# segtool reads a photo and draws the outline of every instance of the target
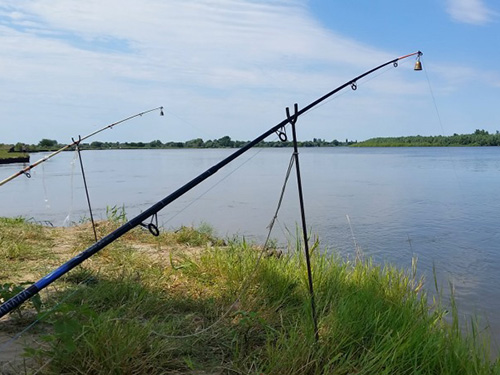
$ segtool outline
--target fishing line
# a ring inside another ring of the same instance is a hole
[[[32,375],[36,375],[37,374],[41,371],[48,365],[53,361],[53,358],[50,358],[50,359],[35,371]]]
[[[63,226],[70,226],[71,222],[71,217],[73,212],[74,204],[74,174],[75,170],[76,158],[78,157],[78,153],[75,149],[72,161],[70,163],[71,168],[70,179],[70,208],[68,214],[64,220],[63,222]]]
[[[45,176],[45,168],[46,167],[42,166],[42,185],[44,193],[44,199],[45,207],[46,209],[50,209],[50,203],[48,198],[48,194],[46,185]]]
[[[426,69],[424,69],[426,78],[428,85],[429,90],[432,100],[438,122],[443,136],[445,136],[445,133],[443,123],[434,93],[426,67]],[[451,161],[451,164],[453,168],[453,173],[461,196],[464,197],[467,195],[459,177],[457,171],[457,162],[458,162],[452,153],[450,148],[446,146],[446,151]],[[436,289],[437,291],[437,278],[433,261],[433,271]],[[451,242],[454,246],[460,248],[464,248],[463,246],[455,243]],[[459,205],[460,210],[463,210],[463,205]],[[452,282],[450,285],[454,288],[455,286]],[[411,248],[411,243],[409,239],[410,246]],[[467,200],[466,198],[462,200]]]
[[[191,201],[186,205],[179,211],[172,216],[167,220],[162,222],[163,226],[171,221],[176,217],[182,213],[191,206],[196,203],[207,194],[225,180],[254,158],[264,150],[264,147],[262,147],[251,156],[240,164],[240,165],[233,170],[229,172],[221,179],[198,196],[198,197]],[[277,137],[272,140],[276,141]]]
[[[250,274],[244,282],[242,287],[237,297],[233,303],[229,307],[216,321],[207,327],[191,334],[183,335],[166,335],[152,330],[151,333],[164,338],[179,339],[183,339],[197,336],[202,334],[212,329],[216,326],[221,323],[223,319],[227,317],[241,299],[245,292],[247,292],[250,282],[254,277],[259,267],[264,254],[267,250],[270,235],[268,235],[267,239],[262,248],[257,259],[254,267]]]
[[[356,258],[356,261],[361,261],[363,257],[363,255],[361,249],[358,244],[356,240],[350,218],[348,214],[346,214],[347,221],[349,226],[353,242],[354,242]]]
[[[282,223],[279,218],[280,217],[276,217],[276,220],[275,220],[282,235],[283,235],[284,239],[286,239],[288,244],[290,244],[290,239],[291,239],[295,242],[297,242],[297,238],[295,233],[292,233],[292,232],[288,227],[286,223]]]
[[[423,54],[419,51],[410,54],[395,58],[371,69],[355,77],[325,94],[299,110],[297,108],[293,116],[289,116],[277,124],[273,126],[222,160],[212,166],[194,178],[147,209],[125,223],[94,244],[83,251],[8,300],[0,305],[0,317],[5,315],[54,282],[62,276],[94,255],[108,245],[142,223],[146,219],[157,213],[171,203],[216,173],[225,166],[230,163],[274,133],[278,131],[288,124],[292,123],[292,129],[297,118],[340,91],[354,84],[359,80],[383,68],[390,64],[397,65],[397,62],[411,56],[419,55]],[[298,174],[298,162],[296,165]],[[20,175],[24,172],[20,170]]]
[[[36,318],[35,320],[18,333],[5,342],[0,345],[0,352],[12,345],[16,341],[36,325],[44,319],[50,314],[54,312],[60,305],[66,301],[71,297],[81,290],[79,287],[84,284],[85,284],[95,277],[91,274],[89,277],[77,284],[75,289],[70,293],[65,296],[55,305],[52,308]]]
[[[275,223],[278,218],[278,214],[282,204],[285,192],[285,189],[288,182],[291,171],[295,162],[295,159],[293,154],[292,153],[287,171],[284,184],[283,184],[280,196],[276,210],[274,215],[269,225],[268,226],[269,230],[265,243],[266,245],[270,239],[270,236],[273,229]]]
[[[427,66],[424,70],[429,90],[438,121],[441,130],[441,134],[445,137],[445,133],[443,124],[439,110],[437,104],[429,77],[427,71]],[[452,161],[453,169],[454,174],[461,193],[464,195],[464,192],[463,187],[457,173],[456,164],[455,158],[452,157],[450,149],[448,147],[447,151]],[[421,59],[423,60],[422,56]]]
[[[423,69],[425,74],[429,89],[433,103],[441,130],[441,131],[444,136],[444,129],[439,110],[437,104],[432,88],[429,77],[427,71],[427,66],[426,64],[426,69]],[[421,58],[422,60],[424,59],[422,58]]]
[[[210,330],[220,323],[221,323],[224,318],[227,317],[241,299],[246,292],[260,265],[262,259],[267,250],[275,220],[281,207],[285,191],[294,162],[294,156],[293,153],[291,158],[283,185],[275,214],[270,224],[267,228],[269,229],[267,237],[257,259],[254,267],[247,278],[243,281],[241,289],[233,303],[229,307],[216,321],[207,327],[191,334],[183,335],[167,335],[151,330],[151,333],[163,338],[182,339],[193,337],[200,335]]]

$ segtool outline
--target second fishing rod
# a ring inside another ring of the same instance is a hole
[[[0,307],[0,318],[19,306],[31,297],[52,283],[78,265],[132,229],[144,223],[149,218],[155,217],[158,212],[177,199],[214,174],[223,167],[231,162],[272,134],[278,132],[288,124],[293,123],[303,114],[333,95],[347,87],[356,89],[358,80],[382,68],[391,64],[397,67],[399,61],[412,56],[417,56],[417,63],[414,70],[421,70],[420,59],[422,52],[419,51],[396,58],[378,66],[350,80],[338,87],[301,109],[297,111],[250,142],[181,187],[126,223],[97,242],[58,268],[2,304]]]
[[[69,149],[74,146],[78,146],[81,142],[107,129],[111,129],[115,126],[128,121],[134,118],[139,117],[151,112],[159,110],[162,117],[164,114],[162,106],[145,111],[141,112],[105,126],[83,137],[79,137],[79,139],[70,143],[51,153],[39,160],[34,163],[29,165],[10,176],[0,181],[0,186],[1,186],[21,175],[26,175],[29,179],[31,176],[29,171],[42,163],[64,151]]]

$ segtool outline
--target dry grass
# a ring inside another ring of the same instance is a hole
[[[118,277],[127,269],[134,268],[133,274],[139,275],[139,270],[157,270],[159,278],[163,278],[164,270],[172,267],[172,264],[182,263],[186,256],[198,259],[206,245],[214,243],[223,244],[220,240],[214,238],[209,232],[201,233],[189,227],[182,227],[176,232],[162,232],[159,237],[154,237],[141,228],[136,228],[88,260],[82,265],[68,274],[56,283],[40,293],[46,309],[59,302],[62,294],[98,275],[105,271],[108,276],[114,275]],[[21,218],[0,218],[0,285],[21,285],[25,287],[35,282],[94,243],[93,230],[89,222],[76,226],[62,228],[43,226],[28,222]],[[22,356],[25,345],[21,342],[32,344],[39,341],[41,327],[31,330],[23,335],[23,340],[18,340],[0,355],[0,374],[17,373],[24,367],[26,359]],[[23,329],[35,319],[37,314],[32,305],[27,303],[15,314],[0,319],[0,345]],[[99,238],[108,234],[120,225],[120,221],[100,221],[95,224]],[[187,284],[184,280],[175,276],[170,279],[167,289],[174,292]]]

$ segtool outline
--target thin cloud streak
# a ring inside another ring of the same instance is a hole
[[[497,14],[486,6],[482,0],[448,0],[447,11],[455,21],[476,25],[484,25],[490,23]]]

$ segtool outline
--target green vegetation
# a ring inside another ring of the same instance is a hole
[[[471,134],[455,134],[451,136],[427,136],[381,137],[373,138],[360,142],[346,139],[344,142],[336,140],[329,141],[315,137],[313,140],[297,142],[299,147],[334,147],[343,146],[366,147],[442,147],[451,146],[455,147],[462,146],[500,146],[500,131],[490,135],[486,130],[477,130]],[[81,143],[80,148],[84,150],[123,149],[156,149],[201,148],[240,148],[250,141],[232,140],[228,135],[217,139],[203,141],[202,137],[182,142],[170,141],[165,143],[159,140],[148,142],[108,142],[94,141],[90,143]],[[24,152],[55,151],[66,145],[60,144],[55,140],[43,139],[36,145],[31,145],[20,143],[13,145],[0,144],[0,159],[17,155],[16,152]],[[267,147],[276,148],[293,146],[292,140],[284,141],[262,141],[255,147]],[[11,153],[8,153],[9,148]]]
[[[29,156],[27,153],[21,152],[9,151],[11,150],[7,147],[0,145],[0,163],[15,162],[19,162],[26,161],[27,157],[29,161]]]
[[[54,151],[59,149],[65,145],[60,144],[55,140],[46,139],[42,139],[37,145],[31,145],[19,142],[15,144],[0,144],[0,152],[5,151],[3,152],[17,154],[22,153],[27,155],[28,152]]]
[[[397,137],[373,138],[353,145],[355,146],[360,147],[448,147],[471,146],[500,146],[500,132],[498,131],[494,134],[489,134],[488,131],[477,129],[473,134],[455,134],[451,136],[417,136]]]
[[[312,258],[319,326],[319,341],[315,343],[310,307],[305,265],[301,251],[291,249],[285,255],[260,257],[261,248],[238,240],[220,241],[206,224],[201,230],[185,227],[153,237],[141,228],[134,229],[57,282],[57,286],[42,292],[42,321],[33,334],[38,342],[25,350],[28,360],[23,371],[40,370],[40,374],[305,374],[500,374],[500,363],[488,361],[489,348],[473,324],[469,335],[461,332],[454,304],[450,318],[438,301],[428,301],[414,269],[404,272],[389,266],[378,266],[367,260],[352,261],[320,253],[317,242],[313,247]],[[17,276],[11,277],[6,271],[1,278],[10,283],[24,281],[16,271],[19,266],[33,279],[41,277],[56,264],[68,259],[92,243],[93,235],[88,223],[73,228],[54,228],[40,227],[18,219],[1,219],[2,248],[17,241],[23,249],[19,257],[1,253],[0,263]],[[22,319],[14,313],[0,326],[16,333],[28,324],[29,311],[24,311]],[[109,214],[116,219],[97,223],[100,237],[118,226],[122,211],[113,207]],[[39,238],[35,253],[32,245]]]
[[[182,142],[171,141],[163,143],[160,139],[149,142],[108,142],[94,141],[90,143],[81,143],[79,148],[83,150],[118,149],[162,149],[185,148],[238,148],[243,146],[250,141],[244,141],[232,140],[229,136],[225,136],[218,139],[204,141],[203,139],[198,138]],[[47,151],[54,151],[59,149],[66,145],[60,144],[55,140],[43,139],[36,145],[31,145],[20,143],[13,145],[4,145],[0,144],[0,147],[9,148],[16,151],[32,152]],[[310,141],[298,141],[299,147],[327,147],[346,146],[356,143],[348,140],[342,142],[337,140],[329,141],[323,139],[315,138]],[[279,141],[262,141],[256,147],[292,147],[293,143],[289,140],[285,142]]]

